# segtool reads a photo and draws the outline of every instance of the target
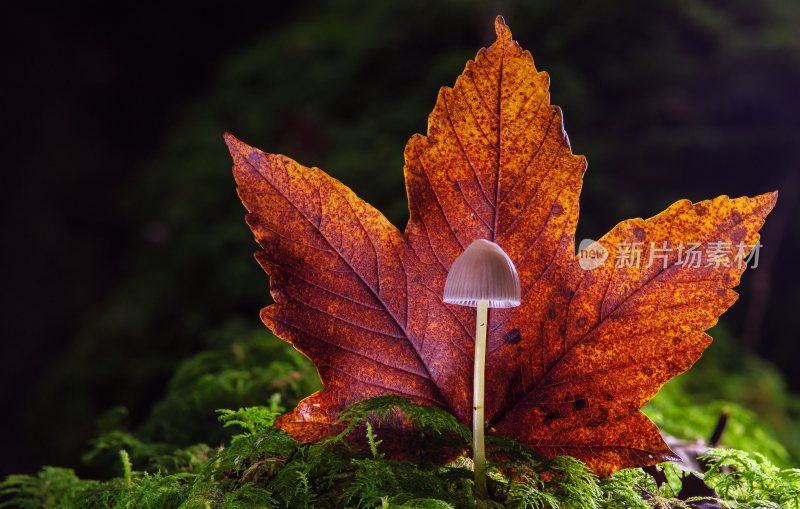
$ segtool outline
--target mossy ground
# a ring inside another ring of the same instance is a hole
[[[111,411],[101,424],[102,432],[82,459],[102,480],[81,479],[71,468],[44,467],[35,475],[12,475],[0,484],[0,507],[44,508],[303,508],[307,507],[402,508],[473,508],[471,461],[466,454],[446,465],[423,459],[390,462],[384,455],[383,439],[369,423],[385,418],[398,406],[413,420],[421,438],[433,448],[447,442],[468,449],[470,431],[445,411],[413,405],[398,397],[381,397],[353,405],[343,417],[345,432],[319,444],[300,445],[272,423],[283,410],[319,386],[314,368],[288,345],[261,333],[194,356],[179,368],[163,401],[156,406],[148,423],[134,431],[125,429],[122,410]],[[800,470],[788,468],[793,458],[753,414],[734,403],[706,402],[689,390],[695,381],[687,375],[666,387],[646,410],[666,430],[688,439],[708,435],[723,404],[731,413],[730,424],[722,443],[746,449],[711,449],[705,457],[708,472],[691,474],[702,479],[723,497],[716,507],[800,507]],[[701,500],[677,496],[681,493],[681,472],[671,463],[660,466],[668,481],[659,485],[651,474],[641,469],[624,470],[605,480],[595,476],[579,461],[566,456],[542,461],[514,441],[494,439],[488,443],[489,459],[496,458],[490,476],[490,493],[495,507],[543,508],[691,507]],[[222,410],[216,407],[262,401],[267,404]],[[713,368],[712,363],[698,369],[696,377]]]

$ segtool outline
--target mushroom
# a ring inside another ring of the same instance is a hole
[[[494,243],[483,239],[473,241],[453,263],[449,271],[444,288],[444,302],[448,303],[477,308],[474,369],[473,400],[473,455],[475,478],[475,494],[484,499],[487,495],[485,469],[484,428],[484,381],[488,308],[502,308],[515,307],[520,304],[521,294],[520,281],[513,262],[501,247]]]

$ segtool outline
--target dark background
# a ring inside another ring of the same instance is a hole
[[[261,330],[256,311],[267,302],[267,279],[250,256],[255,246],[243,221],[221,133],[228,130],[249,143],[328,170],[402,226],[407,216],[402,178],[402,148],[413,132],[423,132],[439,86],[452,85],[467,59],[493,41],[492,19],[503,13],[516,38],[551,75],[553,102],[563,108],[574,152],[588,156],[578,237],[597,238],[623,218],[654,215],[674,200],[749,195],[780,189],[780,199],[763,232],[761,266],[744,277],[739,301],[722,320],[736,348],[758,354],[781,370],[791,391],[800,393],[799,346],[795,320],[800,303],[800,221],[797,198],[800,163],[800,6],[792,0],[734,1],[406,2],[341,2],[143,4],[130,2],[5,7],[2,24],[5,75],[0,99],[3,115],[3,221],[0,474],[35,471],[41,464],[76,466],[101,414],[118,404],[128,407],[132,424],[144,422],[179,362],[229,331]]]

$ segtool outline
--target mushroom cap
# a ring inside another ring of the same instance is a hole
[[[479,239],[471,243],[453,263],[448,273],[444,289],[444,302],[476,308],[478,301],[484,300],[488,301],[488,306],[494,308],[505,308],[519,306],[521,298],[520,281],[514,264],[502,248],[489,240]]]

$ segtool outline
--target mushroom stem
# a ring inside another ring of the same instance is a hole
[[[474,365],[473,408],[473,450],[475,493],[479,498],[487,498],[485,453],[484,442],[484,382],[488,310],[488,300],[478,300],[477,305],[476,334]]]
[[[486,479],[486,460],[484,444],[485,419],[484,414],[484,384],[488,313],[488,307],[507,308],[519,306],[521,299],[521,289],[518,275],[511,259],[499,245],[484,239],[477,239],[470,244],[452,264],[448,272],[443,294],[444,303],[475,307],[477,312],[474,356],[473,415],[473,438],[474,492],[477,509],[485,509],[488,504],[488,493]]]

